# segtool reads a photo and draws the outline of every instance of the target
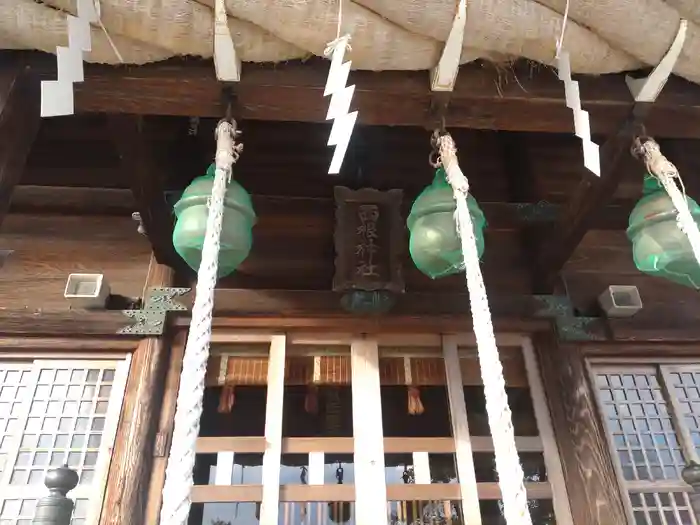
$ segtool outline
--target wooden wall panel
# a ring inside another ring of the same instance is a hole
[[[589,231],[565,267],[563,277],[567,290],[575,306],[582,309],[594,308],[598,296],[610,285],[633,285],[638,287],[643,303],[643,309],[634,316],[634,321],[643,324],[647,319],[651,325],[659,323],[662,317],[673,316],[688,323],[697,323],[700,319],[700,295],[694,290],[668,281],[643,274],[636,269],[633,262],[631,245],[623,231]]]
[[[129,218],[107,217],[76,217],[12,215],[7,216],[0,232],[0,249],[15,250],[0,272],[0,308],[11,309],[68,309],[70,305],[62,298],[67,277],[71,273],[104,273],[113,293],[133,297],[141,296],[147,273],[150,255],[150,247],[146,238],[138,234],[136,223]]]

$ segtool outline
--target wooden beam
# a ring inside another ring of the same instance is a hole
[[[130,320],[125,317],[121,311],[93,311],[63,310],[41,311],[32,312],[25,309],[10,310],[4,309],[0,313],[0,335],[5,336],[28,337],[46,337],[71,336],[76,338],[101,336],[108,337],[115,336],[120,329],[130,324]],[[122,338],[133,338],[139,336],[129,336],[123,335]]]
[[[144,523],[151,469],[155,454],[154,445],[163,398],[163,392],[170,354],[166,336],[142,339],[132,357],[116,444],[113,451],[100,525],[134,525]],[[172,269],[152,261],[146,283],[146,287],[172,286],[174,277]]]
[[[172,210],[165,200],[165,184],[170,164],[163,165],[163,160],[157,157],[157,150],[144,133],[143,118],[131,115],[110,116],[109,127],[111,136],[120,156],[122,173],[129,180],[136,207],[158,263],[175,268],[181,268],[185,266],[173,247],[172,240],[174,221]]]
[[[547,68],[532,69],[528,63],[518,63],[506,71],[482,63],[463,66],[450,100],[450,106],[446,116],[448,126],[537,132],[570,132],[574,129],[571,114],[565,103],[563,86],[553,71]],[[212,62],[187,59],[169,61],[151,65],[121,67],[90,65],[86,67],[85,82],[76,85],[76,112],[120,113],[221,117],[226,109],[222,106],[220,84],[216,79]],[[245,64],[242,77],[236,88],[241,118],[262,120],[324,122],[328,103],[323,94],[327,73],[327,62],[314,58],[303,63],[293,62],[282,64]],[[359,109],[360,123],[379,125],[423,126],[430,125],[431,92],[428,72],[387,71],[383,72],[354,71],[349,82],[357,85],[352,107]],[[670,78],[647,124],[649,132],[659,137],[700,137],[697,121],[700,114],[700,87],[678,78]],[[634,104],[622,74],[578,77],[584,108],[590,112],[593,133],[613,134]],[[32,52],[29,57],[37,70],[47,75],[54,74],[55,58]]]
[[[435,293],[408,293],[403,295],[389,316],[359,316],[348,313],[341,308],[338,294],[326,291],[219,289],[215,296],[214,326],[216,330],[237,329],[271,331],[328,331],[362,333],[398,332],[407,333],[443,332],[450,333],[470,330],[471,319],[467,294]],[[0,337],[112,337],[131,322],[119,311],[47,310],[32,312],[25,309],[9,310],[0,308]],[[593,319],[583,328],[600,344],[607,342],[641,342],[646,341],[683,342],[700,340],[700,327],[686,318],[661,315],[674,307],[674,303],[665,302],[654,306],[659,309],[658,322],[650,323],[648,319]],[[543,303],[533,295],[498,295],[492,294],[489,298],[496,331],[531,333],[550,329],[553,320],[543,317]],[[185,328],[189,326],[189,314],[172,313],[171,321],[174,326]],[[138,339],[138,335],[121,335],[126,339]]]
[[[15,190],[10,209],[10,213],[58,215],[102,215],[129,216],[137,209],[133,193],[124,189],[25,185],[18,185]],[[478,202],[484,212],[490,228],[499,229],[513,229],[527,226],[532,223],[552,223],[562,208],[562,204],[537,201],[517,198],[518,202]],[[307,215],[312,211],[332,217],[334,213],[334,201],[330,198],[301,198],[287,199],[283,196],[261,195],[252,195],[254,207],[258,213],[264,212],[266,216],[294,215],[302,207]],[[628,216],[634,205],[634,201],[620,200],[599,210],[592,219],[591,229],[617,230],[626,228]]]
[[[39,78],[28,70],[19,60],[12,60],[0,69],[0,225],[9,208],[13,191],[20,180],[30,151],[40,127],[40,85]]]
[[[508,181],[509,199],[518,202],[539,202],[539,195],[536,178],[527,145],[527,136],[519,136],[513,133],[498,133],[502,153],[503,167]],[[531,254],[537,252],[543,228],[543,223],[530,222],[524,226],[520,232],[520,239],[522,264],[528,268],[533,279],[536,272]]]
[[[628,118],[615,135],[606,140],[600,150],[602,174],[599,178],[588,172],[584,173],[577,189],[566,208],[560,213],[559,220],[549,229],[550,236],[540,249],[536,260],[535,291],[539,293],[547,293],[551,291],[556,277],[574,252],[586,233],[592,226],[593,220],[601,208],[611,200],[624,175],[630,170],[639,169],[630,153],[633,138],[640,130],[641,124],[651,110],[651,104],[637,104]]]

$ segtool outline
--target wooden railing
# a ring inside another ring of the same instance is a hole
[[[415,483],[387,485],[387,497],[391,515],[400,516],[406,513],[406,504],[412,502],[434,502],[444,506],[444,502],[461,500],[460,485],[432,482],[428,454],[450,454],[455,452],[454,440],[450,438],[384,438],[384,454],[412,454]],[[314,468],[323,470],[325,454],[354,454],[353,438],[285,438],[282,442],[282,454],[309,454],[309,484],[286,485],[280,486],[280,503],[353,502],[355,498],[355,487],[351,484],[323,484],[323,474],[314,473]],[[261,437],[203,437],[198,439],[196,453],[201,454],[217,454],[217,471],[214,485],[196,485],[192,492],[192,502],[197,503],[230,502],[262,502],[262,485],[230,485],[235,453],[262,454],[265,450],[265,439]],[[552,491],[549,482],[527,482],[526,486],[529,499],[552,499]],[[519,452],[543,452],[543,446],[540,437],[516,437],[516,442]],[[496,482],[476,483],[480,500],[500,500],[500,490]],[[471,441],[472,452],[494,452],[491,437],[472,436]]]

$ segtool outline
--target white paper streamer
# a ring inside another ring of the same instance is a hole
[[[91,23],[99,22],[99,15],[92,0],[77,0],[77,17],[67,15],[68,27],[68,47],[59,46],[56,51],[57,59],[57,80],[51,81],[41,81],[41,117],[69,115],[74,113],[73,83],[84,81],[83,53],[91,51]]]
[[[564,83],[566,103],[567,107],[572,110],[574,119],[574,129],[575,135],[581,139],[583,151],[584,165],[587,169],[599,177],[601,176],[599,146],[591,140],[589,116],[588,112],[582,109],[578,82],[571,79],[571,68],[568,52],[562,50],[558,54],[556,60],[559,79]]]
[[[336,147],[329,169],[328,174],[338,174],[340,170],[358,115],[357,111],[349,113],[350,106],[355,87],[354,85],[346,86],[351,66],[351,61],[343,63],[345,51],[349,48],[350,35],[345,35],[329,43],[325,52],[326,56],[331,56],[331,64],[327,81],[324,92],[324,96],[331,96],[326,120],[333,120],[333,123],[327,145]]]

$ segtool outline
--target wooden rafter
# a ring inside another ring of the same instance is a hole
[[[210,61],[172,60],[164,63],[135,67],[86,66],[84,83],[76,84],[76,112],[94,112],[219,117],[224,113],[220,86]],[[545,67],[533,71],[527,64],[515,65],[509,73],[479,64],[471,64],[461,68],[446,117],[449,126],[536,132],[571,132],[573,128],[570,110],[566,107],[562,85],[555,73]],[[328,65],[317,59],[303,63],[269,64],[263,65],[247,64],[236,89],[240,118],[282,121],[325,122],[327,102],[323,95]],[[428,72],[357,72],[352,72],[351,81],[357,85],[352,106],[360,110],[360,124],[425,126],[430,119],[431,93]],[[655,111],[646,125],[650,133],[659,137],[700,137],[697,121],[700,111],[700,87],[677,78],[671,78],[655,105]],[[613,134],[632,108],[633,101],[622,75],[606,75],[597,77],[587,76],[579,79],[583,105],[590,113],[593,133]],[[40,54],[29,54],[36,69],[50,76],[56,60]]]
[[[40,89],[39,79],[25,68],[21,61],[15,59],[0,69],[0,225],[9,208],[13,190],[20,180],[29,154],[40,126]]]
[[[136,203],[136,207],[158,263],[175,268],[182,267],[181,260],[175,251],[172,242],[173,222],[173,213],[165,199],[165,193],[167,174],[170,165],[163,165],[156,156],[156,147],[144,132],[143,118],[131,115],[118,115],[110,117],[108,125],[113,142],[121,159],[121,168],[124,175],[130,182],[131,192]]]
[[[10,210],[14,213],[55,215],[88,215],[92,214],[122,216],[129,216],[134,210],[134,200],[130,190],[122,189],[21,185],[16,188]],[[513,202],[499,202],[479,201],[490,227],[498,229],[515,229],[533,223],[551,223],[563,206],[556,204],[539,203],[536,199],[530,200],[513,198]],[[254,208],[259,212],[264,212],[266,216],[294,216],[301,205],[306,212],[332,217],[334,204],[331,198],[295,198],[296,205],[280,197],[252,194]],[[614,204],[603,207],[592,218],[591,228],[603,230],[617,230],[625,228],[628,214],[633,205],[633,201],[619,201]]]
[[[551,290],[557,276],[576,249],[586,233],[591,227],[595,217],[606,204],[611,201],[618,186],[626,171],[625,166],[634,163],[629,151],[633,138],[640,131],[642,123],[651,110],[651,103],[637,103],[629,117],[614,136],[609,137],[601,148],[601,177],[597,178],[588,173],[584,173],[576,191],[565,208],[560,212],[558,221],[549,230],[549,237],[542,245],[535,260],[535,285],[537,293],[545,293]]]

